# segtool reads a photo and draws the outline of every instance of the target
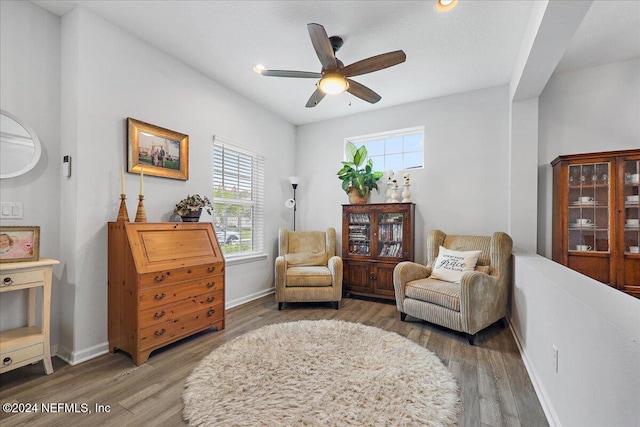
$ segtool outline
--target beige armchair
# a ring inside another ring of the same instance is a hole
[[[467,334],[470,344],[474,342],[477,332],[501,319],[505,327],[511,272],[512,239],[504,232],[494,232],[492,237],[447,235],[438,229],[428,232],[427,241],[427,266],[411,262],[403,262],[397,265],[394,271],[394,283],[396,304],[403,322],[408,315]],[[441,246],[456,251],[481,250],[475,270],[464,273],[460,283],[447,282],[430,277]]]
[[[276,299],[280,311],[285,302],[332,302],[335,309],[339,309],[339,302],[342,297],[342,280],[343,274],[342,259],[335,255],[336,247],[336,232],[334,228],[328,228],[326,232],[314,231],[289,231],[283,227],[279,231],[279,254],[275,262],[275,277]]]

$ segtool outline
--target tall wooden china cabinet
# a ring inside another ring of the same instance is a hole
[[[553,239],[552,254],[553,260],[636,297],[640,297],[640,206],[639,199],[640,177],[640,149],[560,156],[553,160]]]
[[[381,204],[343,205],[342,234],[343,282],[343,292],[348,295],[352,294],[387,299],[396,299],[393,283],[393,270],[400,261],[414,261],[414,223],[415,203],[383,203]]]

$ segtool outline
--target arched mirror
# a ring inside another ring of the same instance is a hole
[[[34,130],[15,116],[5,110],[0,110],[0,179],[16,177],[26,173],[34,167],[39,160],[41,153],[41,144]]]

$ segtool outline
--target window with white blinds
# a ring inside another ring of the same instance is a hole
[[[231,257],[251,255],[264,252],[264,156],[231,144],[216,136],[214,140],[214,156],[213,179],[214,188],[213,203],[213,211],[216,233],[223,252]]]

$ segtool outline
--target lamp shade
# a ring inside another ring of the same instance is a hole
[[[300,177],[296,176],[289,176],[288,178],[289,182],[293,185],[298,185],[300,182]]]

